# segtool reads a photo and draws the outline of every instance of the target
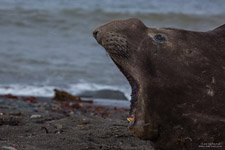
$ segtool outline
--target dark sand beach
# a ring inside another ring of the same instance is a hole
[[[87,149],[100,150],[98,149],[107,150],[153,150],[151,141],[144,141],[132,136],[127,129],[128,123],[126,119],[128,112],[128,108],[121,108],[106,106],[100,106],[96,105],[91,101],[85,101],[78,99],[73,99],[71,102],[68,97],[64,100],[60,98],[60,100],[54,100],[51,98],[29,97],[21,97],[10,95],[1,95],[0,100],[0,149],[5,150],[78,150]]]
[[[96,41],[92,35],[92,33],[95,28],[112,20],[136,17],[143,21],[147,26],[160,28],[162,27],[177,28],[200,31],[207,31],[224,24],[225,16],[225,5],[224,0],[218,0],[214,1],[210,0],[189,0],[185,1],[175,0],[166,1],[146,0],[131,1],[129,0],[109,0],[105,1],[93,0],[85,2],[81,0],[1,0],[0,3],[0,82],[0,150],[78,150],[82,149],[95,150],[149,150],[153,149],[151,141],[144,141],[132,136],[128,129],[128,123],[127,118],[129,110],[130,97],[131,89],[129,83],[106,53],[106,52]],[[62,89],[76,95],[83,97],[88,97],[95,100],[88,101],[83,101],[70,96],[65,99],[57,100],[53,100],[54,93],[54,89]],[[103,98],[108,100],[96,100],[98,98]],[[117,99],[127,99],[127,101],[121,101]],[[22,95],[27,97],[16,96],[14,95]]]

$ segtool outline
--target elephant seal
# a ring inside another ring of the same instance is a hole
[[[225,25],[219,27],[213,30],[206,32],[200,32],[169,28],[151,28],[147,27],[139,20],[135,18],[124,20],[118,20],[110,22],[96,29],[93,34],[98,43],[104,47],[114,62],[130,83],[132,89],[130,115],[134,116],[129,128],[132,133],[139,138],[152,140],[155,144],[156,149],[195,149],[213,147],[225,149],[225,53]]]

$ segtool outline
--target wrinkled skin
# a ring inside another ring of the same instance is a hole
[[[167,149],[198,149],[202,143],[216,143],[225,148],[225,80],[225,25],[208,32],[196,32],[177,29],[163,28],[159,29],[146,27],[139,19],[132,18],[125,20],[116,20],[99,27],[93,33],[98,43],[104,47],[112,59],[121,71],[127,78],[132,88],[130,115],[134,115],[134,119],[129,128],[134,135],[143,139],[150,139],[156,143],[156,148]]]

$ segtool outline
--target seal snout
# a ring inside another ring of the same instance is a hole
[[[93,36],[100,45],[101,43],[100,32],[99,28],[95,29],[93,32]]]
[[[93,35],[96,40],[97,38],[97,34],[98,36],[99,30],[97,29],[93,31]]]

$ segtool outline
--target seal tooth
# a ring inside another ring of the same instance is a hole
[[[127,121],[128,121],[130,125],[134,124],[135,120],[135,116],[133,115],[131,115],[127,117]]]

